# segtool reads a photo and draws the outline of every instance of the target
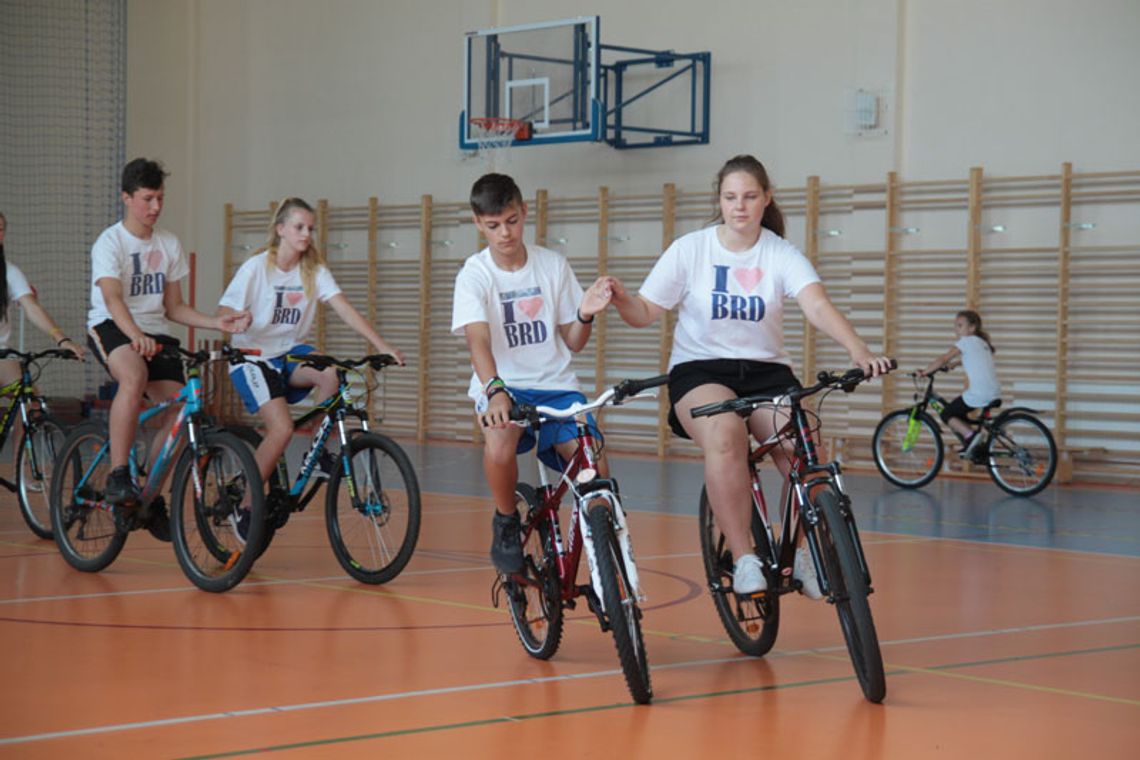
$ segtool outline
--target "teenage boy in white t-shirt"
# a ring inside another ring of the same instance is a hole
[[[520,571],[524,563],[520,541],[520,518],[514,501],[518,472],[516,455],[537,446],[541,461],[558,470],[575,452],[576,428],[573,422],[543,424],[537,443],[530,429],[508,424],[512,399],[563,409],[585,400],[570,364],[572,355],[587,345],[594,316],[605,308],[608,298],[597,283],[585,295],[564,255],[522,241],[527,207],[515,182],[509,176],[493,173],[482,176],[472,187],[470,201],[476,226],[488,241],[488,247],[468,258],[456,279],[451,332],[466,337],[474,372],[468,389],[485,434],[484,470],[495,504],[491,558],[498,572],[507,574]],[[587,423],[600,438],[592,414]]]
[[[139,500],[139,486],[129,477],[128,458],[144,393],[151,399],[162,400],[177,393],[185,383],[181,360],[160,352],[164,345],[177,346],[179,342],[171,336],[169,320],[187,326],[239,333],[249,325],[249,312],[210,317],[187,304],[182,300],[181,281],[189,272],[188,262],[178,238],[156,226],[164,204],[164,170],[158,162],[136,157],[122,169],[121,190],[125,212],[122,220],[101,233],[92,248],[91,304],[87,321],[89,345],[119,386],[109,412],[111,470],[104,493],[108,504],[133,505]],[[173,418],[166,414],[161,425]]]

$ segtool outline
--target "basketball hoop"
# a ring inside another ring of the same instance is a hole
[[[506,154],[503,152],[516,140],[529,140],[532,135],[532,126],[530,122],[516,119],[497,117],[474,117],[469,120],[469,131],[471,140],[476,144],[476,152],[490,168],[494,168]]]

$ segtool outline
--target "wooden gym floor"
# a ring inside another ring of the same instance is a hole
[[[228,757],[267,752],[287,757],[609,757],[1005,758],[1134,757],[1140,734],[1140,507],[1135,490],[1053,486],[1034,499],[1008,498],[988,481],[937,480],[923,492],[898,492],[869,472],[848,478],[875,581],[872,603],[888,674],[888,696],[881,707],[861,699],[833,609],[825,603],[785,596],[780,635],[773,653],[759,660],[740,655],[727,640],[703,584],[694,513],[702,473],[697,462],[615,457],[647,594],[644,627],[656,698],[649,707],[631,705],[611,641],[584,609],[571,612],[559,653],[549,663],[532,660],[520,648],[505,611],[490,606],[489,519],[477,448],[464,446],[410,447],[425,494],[423,530],[409,569],[385,587],[366,587],[344,576],[328,548],[318,503],[289,523],[245,583],[223,596],[196,591],[181,574],[169,546],[137,532],[114,565],[94,576],[71,571],[50,542],[37,541],[23,525],[11,494],[0,499],[0,758]]]

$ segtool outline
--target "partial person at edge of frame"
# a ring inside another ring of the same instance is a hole
[[[732,414],[693,418],[690,411],[697,406],[749,395],[778,394],[800,385],[793,373],[783,337],[783,298],[795,298],[808,321],[844,347],[854,364],[873,377],[889,372],[890,359],[873,353],[831,301],[809,260],[784,238],[784,217],[775,201],[766,169],[753,155],[736,155],[723,165],[714,182],[715,213],[711,225],[680,237],[662,254],[636,295],[613,276],[600,278],[621,318],[632,327],[646,327],[676,307],[678,315],[669,367],[670,426],[677,435],[692,439],[703,451],[708,502],[736,562],[732,589],[739,594],[754,593],[767,589],[767,581],[753,547],[749,527],[748,433],[764,441],[783,424],[770,409],[759,409],[746,421]],[[806,597],[822,598],[807,547],[799,546],[796,553],[794,572]],[[772,458],[785,478],[791,466],[789,451],[777,449]]]

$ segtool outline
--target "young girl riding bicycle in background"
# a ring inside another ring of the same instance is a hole
[[[328,304],[348,326],[368,341],[380,353],[393,355],[402,366],[405,356],[385,340],[349,302],[326,265],[323,253],[312,242],[316,214],[310,205],[300,198],[288,197],[281,202],[270,225],[267,243],[238,269],[219,302],[219,314],[249,309],[253,319],[247,331],[233,337],[233,347],[260,352],[255,361],[230,366],[231,379],[248,412],[257,413],[265,427],[265,436],[254,453],[262,479],[266,482],[293,435],[294,424],[287,405],[303,400],[314,386],[319,389],[319,402],[333,395],[339,387],[335,367],[322,370],[304,366],[288,357],[311,353],[315,348],[304,343],[316,315],[318,301]]]
[[[921,378],[943,367],[951,368],[960,362],[967,374],[968,388],[941,411],[941,419],[963,440],[962,458],[969,457],[981,439],[968,417],[971,411],[982,408],[1000,397],[1000,388],[993,357],[996,351],[988,334],[983,328],[981,316],[973,310],[961,310],[955,316],[954,329],[957,340],[949,350],[916,373]]]

